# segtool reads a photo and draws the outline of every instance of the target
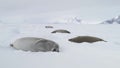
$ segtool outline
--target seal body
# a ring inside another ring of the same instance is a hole
[[[21,50],[28,51],[37,52],[42,51],[40,52],[54,51],[59,52],[59,48],[58,44],[50,40],[45,39],[41,38],[31,37],[25,37],[23,38],[18,39],[10,45],[12,46],[12,47],[16,49]]]
[[[67,30],[61,29],[59,29],[52,32],[53,33],[71,33]]]
[[[80,36],[73,38],[69,39],[69,41],[79,43],[86,42],[91,43],[99,41],[104,41],[104,40],[96,37],[88,36]]]
[[[53,26],[45,26],[45,28],[53,28]]]

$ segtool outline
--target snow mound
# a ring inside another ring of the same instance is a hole
[[[102,24],[120,24],[120,16],[116,16],[116,17],[109,20],[107,20],[101,23]]]

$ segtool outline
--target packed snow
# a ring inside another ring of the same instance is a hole
[[[1,33],[0,40],[0,68],[120,68],[120,29],[120,25],[90,25],[72,24],[19,24],[21,25],[13,24],[1,24],[0,27],[0,35]],[[23,37],[36,37],[48,39],[54,41],[59,44],[60,48],[60,52],[33,52],[27,51],[29,52],[14,49],[9,45],[17,39]],[[74,43],[67,40],[74,37],[76,37],[77,36],[91,36],[98,37],[107,41],[108,42],[104,42],[86,43],[87,42],[81,43]],[[51,32],[57,29],[65,29],[71,32],[71,34],[59,33],[52,34]],[[53,26],[53,28],[45,28],[45,26]]]

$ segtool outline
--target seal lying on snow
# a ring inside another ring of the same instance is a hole
[[[104,40],[96,37],[88,36],[80,36],[70,39],[69,40],[69,41],[79,43],[86,42],[91,43],[99,41],[104,41]]]
[[[45,28],[53,28],[53,26],[45,26]]]
[[[12,47],[19,50],[30,51],[35,52],[42,51],[40,52],[45,52],[50,51],[59,52],[59,48],[58,44],[52,41],[41,38],[31,37],[26,37],[18,39],[10,45],[12,46]]]
[[[52,32],[53,33],[71,33],[68,31],[63,29],[59,29]]]

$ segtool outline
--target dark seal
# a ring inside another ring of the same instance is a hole
[[[80,36],[73,38],[69,39],[69,41],[79,43],[86,42],[91,43],[99,41],[104,41],[104,40],[96,37],[88,36]]]
[[[52,32],[53,33],[66,33],[70,34],[71,33],[67,30],[61,29],[59,29]]]

